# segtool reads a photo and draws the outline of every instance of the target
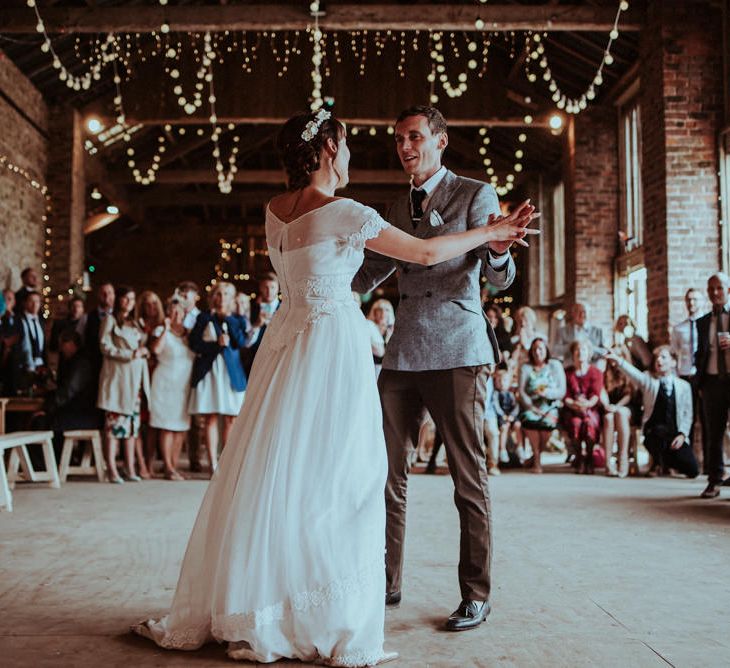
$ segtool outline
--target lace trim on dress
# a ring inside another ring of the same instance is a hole
[[[367,241],[378,236],[382,230],[387,228],[391,225],[387,222],[374,211],[370,218],[366,220],[359,231],[347,236],[346,243],[358,250],[363,250]]]
[[[382,556],[359,571],[345,578],[333,581],[318,588],[309,591],[296,593],[288,599],[251,612],[228,615],[214,619],[212,633],[217,639],[228,640],[238,639],[241,632],[248,629],[256,629],[269,624],[283,620],[289,615],[306,613],[311,609],[339,600],[365,589],[382,574],[384,567]]]
[[[336,274],[304,279],[298,283],[296,290],[299,296],[307,298],[322,299],[332,299],[338,297],[344,297],[351,298],[350,289],[351,278],[349,274]]]

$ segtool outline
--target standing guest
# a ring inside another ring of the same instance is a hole
[[[243,292],[239,291],[236,296],[235,302],[236,302],[234,313],[240,317],[244,318],[248,324],[250,320],[251,314],[251,299],[249,295]]]
[[[688,437],[690,445],[694,446],[695,423],[699,420],[702,434],[702,452],[703,472],[707,474],[709,459],[706,447],[708,431],[704,418],[704,413],[697,381],[697,370],[695,364],[695,357],[698,345],[697,321],[703,313],[704,298],[699,289],[689,288],[684,297],[688,317],[672,329],[670,345],[678,361],[678,376],[691,384],[693,400],[693,424]]]
[[[642,371],[651,368],[652,360],[652,353],[647,342],[640,336],[636,332],[636,325],[630,316],[625,314],[618,317],[614,326],[614,345],[620,346],[623,345],[629,350],[633,364]]]
[[[498,462],[503,463],[509,463],[507,448],[509,437],[512,436],[519,457],[524,452],[522,438],[521,424],[519,420],[519,405],[515,396],[511,390],[512,380],[511,375],[507,370],[501,369],[496,372],[494,378],[495,389],[493,395],[493,410],[497,418],[499,433],[499,445]]]
[[[613,352],[607,353],[607,358],[615,363],[618,369],[625,374],[640,388],[643,398],[644,411],[643,428],[645,445],[652,457],[654,465],[663,473],[672,468],[690,478],[696,477],[700,471],[691,446],[687,438],[692,422],[692,398],[690,384],[676,377],[676,361],[668,344],[656,348],[652,353],[653,359],[650,372],[642,372]]]
[[[150,397],[149,376],[147,361],[150,352],[145,345],[145,336],[134,317],[135,293],[133,289],[125,286],[118,286],[112,315],[103,319],[99,338],[103,361],[100,378],[97,407],[105,411],[106,456],[109,481],[113,483],[123,483],[116,466],[116,454],[119,441],[123,442],[128,481],[141,481],[135,470],[135,444],[140,435],[140,417],[142,394]]]
[[[51,331],[49,349],[52,352],[59,352],[59,337],[62,332],[69,329],[78,333],[83,344],[83,338],[85,334],[87,319],[84,302],[81,297],[73,297],[68,303],[68,310],[65,318],[54,320]]]
[[[606,475],[624,478],[628,475],[628,449],[632,419],[632,408],[634,407],[632,387],[625,374],[621,373],[614,362],[610,360],[604,374],[604,392],[601,396],[601,403],[603,410],[603,440],[606,462]],[[618,468],[613,466],[612,460],[614,435],[618,444]],[[620,353],[624,360],[631,360],[631,354],[625,346],[621,346],[614,349]]]
[[[198,316],[201,312],[197,305],[200,298],[200,292],[197,284],[191,281],[184,281],[177,286],[176,291],[176,296],[180,299],[185,311],[185,316],[184,325],[189,332],[194,326]]]
[[[530,441],[533,453],[533,473],[542,473],[541,453],[545,450],[551,434],[558,426],[560,407],[566,391],[566,381],[564,369],[559,361],[551,358],[545,337],[536,337],[528,350],[528,361],[521,367],[519,387],[519,395],[522,411],[520,419],[524,436]]]
[[[198,307],[200,292],[197,284],[191,281],[184,281],[176,287],[175,294],[180,301],[185,311],[184,326],[188,333],[192,330],[201,311]],[[198,473],[202,472],[201,457],[201,452],[204,441],[205,425],[205,420],[202,415],[192,416],[192,427],[189,431],[186,439],[189,462],[189,468],[192,473]]]
[[[395,322],[395,313],[391,302],[386,299],[378,299],[372,305],[366,319],[370,322],[371,344],[376,373],[376,378],[379,374],[382,366],[382,361],[385,354],[386,347],[392,335],[393,329]]]
[[[232,283],[222,282],[217,284],[211,295],[211,311],[200,314],[189,337],[189,346],[196,355],[193,366],[192,385],[189,407],[190,414],[206,416],[206,438],[211,474],[216,470],[218,458],[218,447],[220,440],[218,430],[218,418],[223,416],[223,445],[227,440],[233,421],[240,411],[246,387],[246,375],[243,369],[239,352],[246,342],[246,334],[242,331],[239,319],[233,316],[236,290]]]
[[[25,305],[25,301],[28,294],[33,293],[39,293],[39,274],[33,269],[27,266],[21,273],[22,286],[15,294],[15,311],[16,315],[20,315]]]
[[[573,363],[566,371],[566,391],[562,416],[562,422],[569,438],[571,450],[575,455],[574,465],[577,472],[592,474],[594,470],[593,450],[600,437],[601,427],[600,401],[603,388],[603,373],[590,363],[593,352],[591,343],[583,338],[572,341],[569,349]],[[584,455],[582,446],[584,442],[586,447]]]
[[[5,309],[0,318],[0,393],[6,396],[11,396],[15,394],[17,375],[17,364],[20,353],[20,344],[23,334],[20,318],[14,313],[15,301],[15,294],[11,289],[7,289],[2,292],[4,299]]]
[[[160,298],[154,291],[146,290],[141,293],[137,301],[136,318],[150,349],[157,330],[161,333],[165,320],[165,310]],[[157,447],[157,434],[155,429],[149,425],[149,401],[142,405],[141,416],[142,436],[137,443],[137,458],[140,463],[140,476],[144,479],[149,479],[153,476]],[[157,362],[156,357],[152,353],[147,359],[150,378],[153,378]],[[141,446],[144,441],[144,448]]]
[[[502,309],[498,305],[491,303],[487,303],[484,307],[485,314],[495,334],[499,348],[504,360],[508,360],[511,355],[513,348],[513,344],[509,333],[505,325]]]
[[[166,479],[178,481],[185,479],[176,469],[185,434],[190,429],[190,416],[188,412],[188,406],[194,356],[187,343],[187,333],[184,325],[185,311],[179,300],[174,299],[169,302],[167,317],[164,322],[154,333],[154,339],[149,348],[158,361],[152,377],[150,399],[150,427],[159,430],[159,439],[164,465],[164,475]]]
[[[246,374],[250,375],[251,368],[264,334],[273,314],[278,310],[280,303],[278,296],[279,292],[279,283],[276,274],[271,272],[265,274],[259,279],[258,288],[258,295],[251,307],[251,323],[252,327],[244,364]]]
[[[705,423],[707,427],[708,485],[701,494],[702,498],[715,498],[720,494],[720,486],[727,485],[723,456],[723,439],[727,426],[730,407],[730,309],[728,303],[730,299],[730,277],[725,273],[717,272],[708,279],[707,292],[713,310],[697,320],[698,347],[695,358],[698,385],[705,412]]]
[[[101,324],[105,318],[113,312],[115,301],[115,290],[111,283],[106,282],[100,285],[97,292],[97,306],[87,315],[86,328],[84,336],[84,340],[88,355],[94,366],[96,373],[100,371],[102,364],[102,355],[99,343]]]
[[[45,331],[45,322],[40,312],[42,307],[42,298],[39,292],[27,292],[25,299],[25,303],[19,320],[22,328],[20,368],[23,375],[32,378],[41,380],[47,372],[47,353]]]
[[[570,347],[574,341],[589,341],[593,352],[591,361],[600,362],[605,351],[603,333],[600,328],[589,323],[587,307],[581,303],[575,303],[571,309],[571,320],[556,330],[555,339],[550,345],[555,357],[562,360],[566,368],[570,366],[572,362]]]
[[[45,408],[48,419],[48,428],[54,431],[54,447],[57,459],[62,451],[64,431],[78,429],[97,429],[99,425],[96,404],[96,379],[93,373],[93,368],[84,348],[81,336],[77,330],[68,328],[61,331],[58,337],[59,360],[56,389],[47,396]]]

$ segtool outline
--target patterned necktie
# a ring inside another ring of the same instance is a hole
[[[411,190],[412,218],[413,227],[415,228],[423,215],[423,203],[427,195],[426,190],[415,189]]]

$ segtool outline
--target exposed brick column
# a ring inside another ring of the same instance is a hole
[[[54,292],[62,292],[81,276],[84,266],[84,233],[86,186],[84,172],[84,157],[82,120],[78,111],[68,106],[58,106],[50,108],[49,119],[49,155],[48,184],[53,206],[52,219],[52,252],[50,269]]]
[[[650,2],[640,45],[641,81],[642,171],[645,261],[648,277],[649,334],[653,342],[667,342],[669,327],[684,318],[683,296],[687,288],[694,286],[704,289],[708,275],[720,268],[717,138],[722,114],[721,12],[706,1],[661,0]]]
[[[613,277],[619,221],[617,126],[615,111],[596,108],[582,113],[568,123],[566,139],[565,175],[566,195],[566,307],[576,301],[585,303],[589,310],[590,321],[604,329],[607,335],[611,329],[613,317]]]

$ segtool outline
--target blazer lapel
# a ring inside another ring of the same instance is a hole
[[[448,169],[442,180],[438,185],[430,198],[424,211],[424,214],[419,223],[418,228],[430,229],[430,214],[433,210],[442,211],[445,206],[451,198],[458,185],[455,174]]]

